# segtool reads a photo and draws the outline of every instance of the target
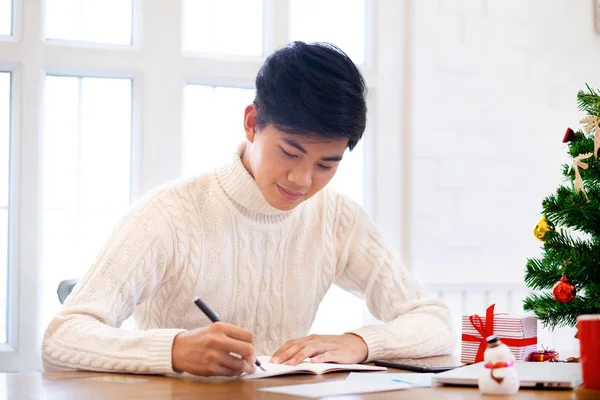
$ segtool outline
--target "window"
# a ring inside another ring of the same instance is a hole
[[[132,43],[132,13],[133,7],[132,0],[45,0],[45,10],[46,38],[90,42],[127,45]]]
[[[7,337],[7,309],[8,287],[7,283],[8,271],[8,243],[9,227],[8,223],[9,219],[9,195],[10,147],[10,120],[11,108],[10,104],[11,90],[11,74],[6,72],[0,72],[0,343],[6,343]]]
[[[243,141],[243,108],[253,100],[255,75],[265,56],[291,40],[332,41],[361,65],[374,100],[369,104],[379,135],[367,134],[368,143],[360,143],[353,152],[347,152],[331,185],[378,213],[383,228],[394,233],[402,229],[396,218],[388,217],[398,210],[399,198],[386,182],[401,182],[398,170],[394,173],[401,91],[389,82],[401,82],[401,71],[377,69],[398,52],[389,32],[404,19],[401,2],[382,2],[363,0],[177,0],[162,1],[122,0],[0,0],[0,37],[18,31],[25,40],[0,41],[0,372],[40,370],[40,336],[59,307],[56,291],[59,281],[83,276],[130,203],[156,187],[186,174],[197,174],[228,160],[237,144]],[[326,296],[318,312],[312,332],[337,333],[362,324],[362,302],[334,286]],[[8,143],[11,147],[11,177],[11,199],[16,199],[8,214]],[[371,171],[386,171],[385,180],[373,181]],[[365,53],[378,55],[375,63],[364,63]],[[367,23],[369,15],[379,16],[377,24]],[[367,186],[378,192],[370,194],[364,199]],[[376,164],[365,171],[365,159]],[[11,252],[7,269],[7,242]],[[45,77],[30,71],[47,71]]]
[[[8,36],[12,35],[12,0],[0,0],[0,36]]]
[[[243,128],[245,107],[253,102],[254,96],[254,90],[228,87],[214,87],[199,85],[186,85],[184,95],[184,105],[183,174],[191,174],[205,172],[230,160],[236,147],[246,139]]]
[[[355,147],[352,151],[346,150],[343,158],[334,177],[330,183],[329,186],[347,195],[360,205],[364,207],[365,203],[364,193],[365,195],[364,174],[365,169],[364,150],[365,143],[362,139]]]
[[[348,54],[356,64],[362,64],[365,58],[366,14],[366,7],[365,0],[290,0],[290,40],[300,40],[308,42],[317,41],[322,41],[334,43]]]
[[[183,24],[184,28],[184,37],[183,50],[202,53],[215,53],[246,56],[258,56],[263,54],[263,0],[221,0],[217,1],[211,0],[184,0]]]
[[[132,98],[131,81],[127,79],[114,79],[46,76],[44,142],[43,239],[43,277],[44,287],[43,316],[45,325],[60,306],[56,294],[56,288],[61,280],[81,277],[94,260],[97,254],[130,202],[131,136],[131,108]]]

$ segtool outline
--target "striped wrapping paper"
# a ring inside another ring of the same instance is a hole
[[[531,338],[530,342],[535,340],[537,342],[537,319],[535,316],[512,316],[505,314],[493,314],[493,304],[488,310],[488,315],[493,315],[493,334],[501,339],[516,339]],[[476,362],[476,357],[481,344],[485,350],[487,344],[481,334],[481,327],[487,327],[486,315],[483,315],[471,322],[472,316],[462,316],[462,331],[463,335],[475,336],[480,340],[476,341],[467,340],[463,337],[461,348],[461,361],[470,364]],[[523,346],[519,345],[508,345],[516,360],[526,360],[529,354],[537,350],[537,343]],[[486,336],[492,333],[488,332],[483,332]]]

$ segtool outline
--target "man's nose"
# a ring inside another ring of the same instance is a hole
[[[288,176],[288,180],[294,184],[299,187],[309,187],[312,182],[312,168],[304,167],[300,166],[300,167],[295,168],[290,172]]]

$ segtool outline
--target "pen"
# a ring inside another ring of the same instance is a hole
[[[194,302],[200,309],[213,323],[215,322],[219,322],[219,319],[217,314],[207,305],[198,297],[196,297],[194,301]],[[266,371],[257,358],[254,364],[261,369],[265,372],[267,372]]]

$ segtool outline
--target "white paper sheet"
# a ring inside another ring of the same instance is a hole
[[[325,371],[334,369],[337,370],[352,370],[375,371],[384,371],[388,368],[383,367],[359,364],[346,364],[324,363],[318,363],[304,362],[295,366],[291,366],[282,364],[275,364],[267,362],[271,358],[267,356],[260,356],[258,357],[265,371],[264,371],[257,367],[255,374],[244,374],[240,377],[243,379],[256,379],[298,373],[304,373],[323,374]]]
[[[262,391],[292,395],[295,396],[317,398],[319,397],[341,395],[367,393],[408,389],[412,385],[396,382],[377,382],[362,380],[337,380],[320,383],[273,387],[258,389]]]
[[[376,382],[396,382],[409,384],[413,387],[431,387],[432,383],[433,373],[357,373],[353,372],[348,375],[347,380],[358,380]]]

